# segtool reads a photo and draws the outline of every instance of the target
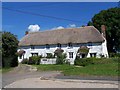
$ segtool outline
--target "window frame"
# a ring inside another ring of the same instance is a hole
[[[73,52],[69,52],[69,58],[73,58],[73,54],[75,54]]]
[[[50,45],[48,44],[46,44],[46,49],[50,49]]]
[[[38,56],[38,53],[31,53],[33,57],[34,56]]]
[[[34,50],[35,48],[35,46],[33,45],[31,45],[31,49]]]
[[[61,48],[62,45],[59,43],[57,45],[58,48]]]
[[[90,53],[90,57],[96,57],[97,53]]]
[[[71,48],[73,47],[73,45],[70,41],[70,43],[68,43],[68,47]]]

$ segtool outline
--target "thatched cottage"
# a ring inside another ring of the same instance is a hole
[[[105,36],[105,29],[103,25],[102,28],[102,34],[93,26],[84,26],[86,27],[74,28],[62,29],[56,30],[52,30],[36,32],[27,33],[20,41],[19,43],[19,47],[18,52],[22,54],[21,57],[18,57],[18,61],[20,62],[24,59],[22,58],[28,58],[35,55],[43,55],[41,56],[45,57],[50,53],[54,55],[55,51],[59,49],[63,50],[63,53],[66,53],[67,57],[66,59],[71,63],[69,64],[74,64],[74,61],[77,55],[78,56],[81,58],[90,57],[96,57],[100,58],[101,56],[108,57],[108,53],[107,48]],[[87,53],[86,53],[84,49],[86,49]]]

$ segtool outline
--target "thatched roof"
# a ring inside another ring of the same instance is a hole
[[[20,40],[19,45],[20,46],[38,45],[54,44],[59,44],[57,43],[63,44],[67,44],[71,42],[72,43],[81,43],[96,42],[102,42],[104,40],[102,36],[98,30],[93,26],[85,26],[87,27],[75,28],[64,29],[56,30],[41,31],[39,32],[33,32],[26,35]]]

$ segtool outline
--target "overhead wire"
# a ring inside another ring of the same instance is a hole
[[[22,13],[32,15],[44,17],[55,19],[60,20],[68,21],[80,23],[82,21],[68,19],[59,17],[52,16],[40,14],[39,13],[35,13],[26,11],[19,10],[6,7],[1,7],[4,9],[11,11]]]

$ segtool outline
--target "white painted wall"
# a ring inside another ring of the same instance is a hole
[[[100,58],[100,54],[105,55],[103,56],[108,57],[108,54],[106,44],[106,40],[102,43],[92,43],[92,46],[88,46],[88,44],[73,44],[73,47],[68,47],[68,45],[67,44],[61,45],[61,49],[62,49],[65,51],[63,52],[67,54],[67,58],[65,59],[68,59],[70,62],[70,64],[74,64],[74,61],[76,57],[77,52],[81,45],[82,47],[83,45],[88,47],[89,49],[90,47],[89,52],[87,56],[88,57],[90,57],[90,53],[96,53],[96,57],[99,58]],[[20,50],[24,50],[26,52],[24,56],[24,58],[28,58],[28,60],[30,56],[31,58],[32,54],[30,53],[38,53],[38,55],[41,55],[45,57],[46,55],[46,53],[50,53],[54,54],[54,51],[58,48],[57,45],[50,45],[50,47],[48,50],[45,45],[42,46],[35,46],[34,45],[35,49],[31,49],[31,47],[30,46],[22,47],[19,48],[18,51]],[[69,52],[73,52],[73,58],[69,58]],[[18,56],[18,61],[21,62],[23,58],[23,56],[21,60]]]

